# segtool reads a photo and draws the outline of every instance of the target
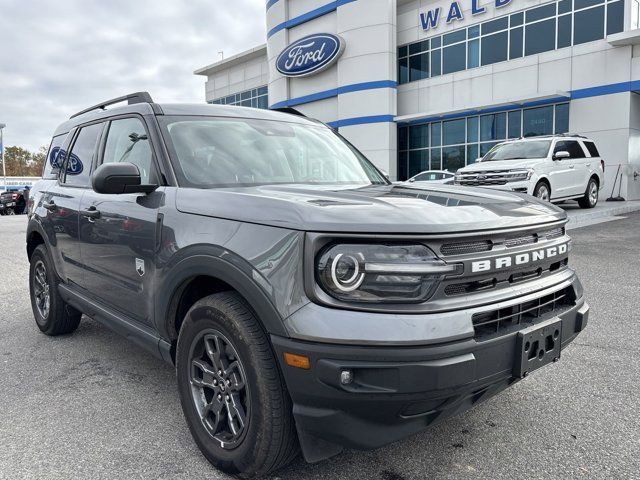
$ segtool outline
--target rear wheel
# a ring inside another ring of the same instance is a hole
[[[6,211],[6,215],[11,215],[11,216],[15,215],[15,211],[14,208],[8,208]]]
[[[579,206],[582,208],[593,208],[597,205],[598,199],[598,183],[594,178],[590,178],[587,188],[583,197],[578,200]]]
[[[194,440],[204,455],[213,465],[227,473],[237,474],[244,478],[265,475],[289,463],[298,454],[298,445],[292,413],[292,406],[268,339],[254,315],[240,296],[230,291],[209,296],[197,302],[188,312],[180,330],[176,355],[178,386],[183,411]]]
[[[57,288],[59,281],[44,245],[39,245],[32,254],[30,264],[30,294],[33,313],[38,327],[43,333],[53,336],[71,333],[76,330],[80,322],[82,314],[78,311],[64,302],[58,292]]]
[[[539,182],[536,186],[534,190],[533,195],[537,198],[544,201],[550,201],[550,190],[549,185],[545,182]]]

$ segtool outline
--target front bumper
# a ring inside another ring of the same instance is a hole
[[[473,338],[427,346],[350,346],[295,340],[271,336],[294,405],[293,411],[303,452],[307,461],[318,461],[338,453],[342,448],[369,449],[377,448],[416,433],[428,426],[464,411],[494,395],[519,380],[514,374],[514,365],[517,355],[517,331],[479,342]],[[565,348],[586,326],[590,309],[582,297],[574,305],[557,316],[562,322],[561,349]],[[284,352],[309,356],[311,367],[308,371],[285,365],[283,359]],[[345,370],[353,371],[353,382],[344,386],[340,381],[340,374]]]
[[[481,188],[488,188],[497,190],[518,192],[533,195],[533,191],[536,184],[536,178],[530,178],[532,179],[514,182],[510,182],[501,185],[497,184],[489,184],[473,185]]]

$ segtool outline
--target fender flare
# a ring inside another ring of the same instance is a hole
[[[237,255],[221,247],[206,245],[196,245],[182,249],[167,265],[161,267],[162,271],[158,277],[159,282],[155,290],[155,297],[156,327],[162,337],[168,339],[172,338],[175,309],[178,299],[175,295],[180,293],[180,287],[190,279],[199,276],[211,276],[228,284],[240,294],[249,304],[256,314],[267,333],[288,337],[281,316],[263,288],[256,282],[256,278],[261,279],[267,286],[265,278],[247,262]]]
[[[33,233],[38,233],[43,240],[44,244],[48,251],[51,251],[51,247],[48,235],[45,233],[44,228],[41,223],[34,217],[29,220],[27,227],[25,238],[25,246],[27,251],[27,255],[29,255],[28,249],[29,247],[29,239]]]

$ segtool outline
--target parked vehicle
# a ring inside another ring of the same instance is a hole
[[[432,183],[448,184],[452,184],[454,181],[455,174],[446,170],[427,170],[429,171],[424,171],[412,177],[406,181],[406,183],[418,185],[422,185],[423,183],[434,184]]]
[[[47,335],[69,334],[77,328],[83,313],[110,327],[175,366],[182,408],[193,438],[205,457],[219,469],[246,477],[264,475],[290,462],[301,449],[306,461],[316,462],[339,453],[344,448],[373,449],[403,438],[486,400],[543,366],[560,359],[561,351],[586,327],[589,311],[580,282],[568,263],[571,242],[565,231],[566,214],[555,206],[518,193],[442,185],[430,190],[391,184],[377,168],[336,132],[319,122],[292,114],[218,105],[158,105],[144,92],[103,103],[75,115],[54,132],[43,177],[32,189],[26,243],[30,267],[31,304],[38,328]],[[123,100],[129,105],[106,109]]]
[[[467,186],[479,186],[518,192],[524,192],[546,201],[556,202],[576,199],[582,208],[594,208],[598,201],[598,191],[604,187],[604,163],[594,142],[586,137],[570,134],[561,135],[533,137],[509,141],[496,145],[479,161],[458,170],[455,177],[455,184]]]
[[[14,189],[0,193],[0,215],[16,215],[26,213],[26,204],[27,204],[29,189],[15,190]]]

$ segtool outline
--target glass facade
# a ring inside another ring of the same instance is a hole
[[[493,19],[489,21],[399,47],[398,52],[398,80],[400,84],[513,59],[601,39],[607,35],[623,31],[624,17],[624,0],[561,0]]]
[[[208,103],[215,104],[230,105],[252,107],[257,108],[268,109],[268,87],[266,86],[261,87],[234,94],[211,101]]]
[[[473,115],[456,119],[428,122],[415,125],[399,125],[398,130],[398,180],[405,180],[425,170],[448,170],[453,172],[483,156],[496,144],[507,139],[568,132],[569,122],[569,103],[554,104],[487,114]]]

